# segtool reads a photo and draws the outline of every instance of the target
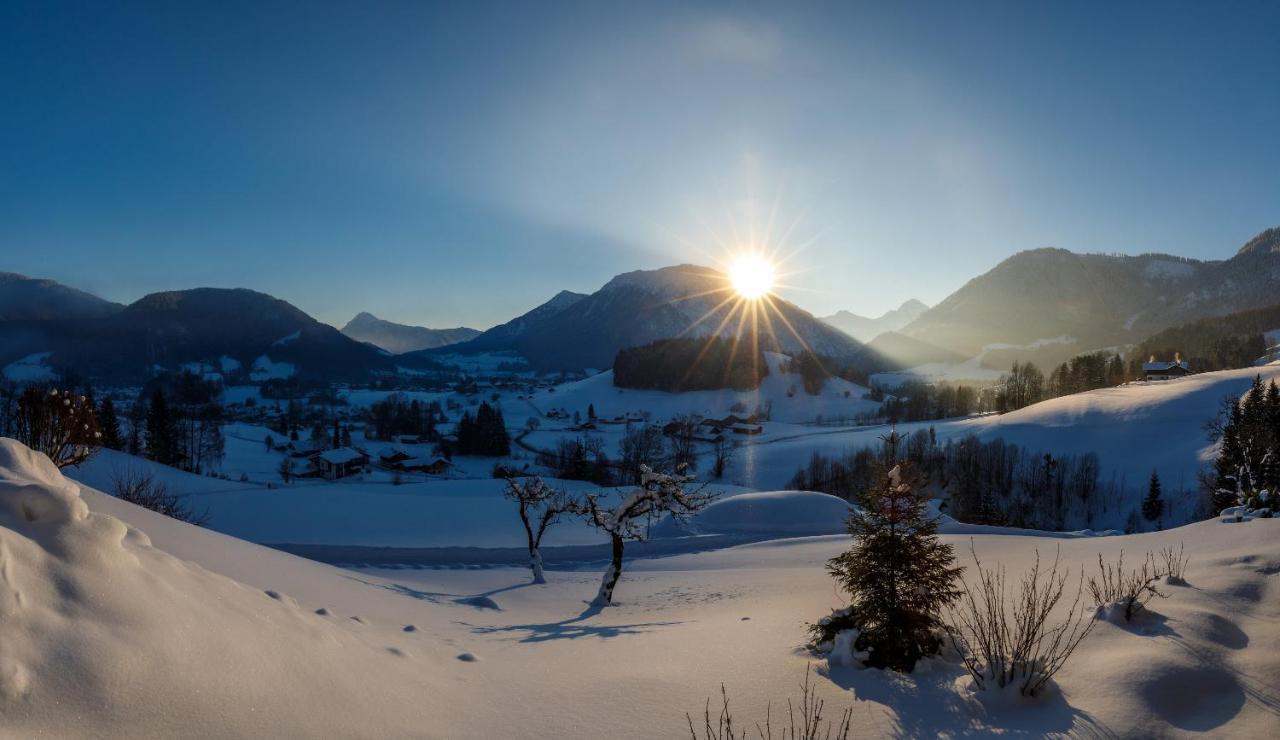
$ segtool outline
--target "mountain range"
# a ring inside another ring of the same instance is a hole
[[[749,304],[734,298],[727,275],[710,269],[689,264],[653,270],[628,272],[618,276],[591,295],[562,293],[526,315],[480,335],[472,341],[429,352],[470,353],[486,351],[514,351],[524,356],[535,369],[546,370],[611,367],[618,350],[672,337],[741,336],[747,341],[757,340],[762,349],[792,353],[807,351],[871,370],[878,362],[863,344],[794,305],[776,296],[754,305],[760,307],[753,327]]]
[[[706,268],[685,265],[621,274],[590,295],[563,291],[535,309],[487,331],[425,329],[386,322],[364,313],[340,332],[282,300],[250,290],[204,288],[153,293],[125,307],[49,280],[0,272],[0,368],[20,360],[24,368],[49,367],[103,382],[138,382],[163,369],[191,368],[224,373],[239,381],[288,376],[361,382],[384,375],[442,370],[450,354],[519,353],[537,371],[609,368],[619,350],[673,337],[741,336],[765,349],[795,354],[807,350],[863,372],[976,359],[989,369],[1004,370],[1015,360],[1033,360],[1045,368],[1078,353],[1106,348],[1123,350],[1165,329],[1193,321],[1280,304],[1280,229],[1267,229],[1226,260],[1202,261],[1161,254],[1125,255],[1079,254],[1051,247],[1017,253],[966,284],[931,309],[914,300],[874,320],[844,312],[821,320],[777,295],[753,304],[734,299],[726,275]],[[396,353],[416,342],[439,342],[437,346]],[[869,344],[856,339],[875,332]]]
[[[398,354],[460,343],[474,338],[480,334],[479,330],[463,327],[447,329],[434,329],[397,323],[381,319],[367,312],[360,312],[340,330],[343,334],[357,341],[368,343],[394,354]]]
[[[982,357],[985,365],[1003,370],[1014,360],[1034,360],[1047,366],[1085,351],[1128,346],[1172,325],[1280,303],[1280,228],[1271,228],[1254,237],[1227,260],[1203,261],[1162,254],[1125,255],[1077,254],[1063,249],[1045,248],[1017,253],[974,279],[903,328],[902,335],[968,357]]]
[[[929,307],[917,299],[909,299],[898,308],[889,311],[877,318],[870,318],[842,310],[830,316],[821,317],[822,321],[839,329],[857,340],[866,343],[885,332],[900,330],[922,315]]]
[[[368,380],[380,374],[393,374],[405,366],[417,370],[431,369],[435,364],[420,358],[393,359],[389,353],[356,341],[280,299],[251,290],[204,288],[150,294],[127,306],[87,316],[85,296],[50,281],[43,282],[32,298],[41,306],[39,317],[0,321],[0,366],[26,358],[28,366],[37,363],[59,372],[106,383],[138,383],[162,370],[189,369],[200,372],[217,372],[243,380],[263,380],[277,376],[319,380]]]

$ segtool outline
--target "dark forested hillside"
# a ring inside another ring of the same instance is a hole
[[[614,362],[614,384],[619,387],[660,390],[673,392],[730,388],[737,390],[748,390],[758,387],[761,379],[769,373],[762,351],[739,345],[735,348],[735,342],[727,338],[694,339],[680,338],[656,341],[646,345],[619,351]]]

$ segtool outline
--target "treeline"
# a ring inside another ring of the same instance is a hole
[[[369,437],[385,440],[401,435],[413,435],[424,441],[438,441],[437,424],[446,418],[439,402],[423,403],[416,399],[411,399],[403,393],[392,393],[382,401],[371,404],[369,412]]]
[[[972,386],[943,383],[932,384],[920,381],[907,381],[897,386],[886,397],[884,389],[873,386],[872,399],[883,398],[881,414],[891,423],[935,420],[965,416],[989,410],[984,404],[989,399]]]
[[[1264,385],[1259,375],[1255,377],[1252,386],[1242,401],[1233,398],[1226,400],[1220,417],[1209,424],[1211,440],[1221,442],[1220,451],[1212,472],[1205,481],[1206,488],[1211,492],[1215,512],[1231,506],[1243,505],[1272,512],[1280,511],[1280,390],[1274,381]]]
[[[510,455],[510,438],[501,409],[486,402],[482,402],[474,415],[469,411],[464,412],[457,425],[457,452],[461,454],[500,457],[504,457]]]
[[[43,384],[33,384],[20,389],[15,383],[0,384],[0,435],[13,437],[47,454],[54,451],[40,437],[52,434],[62,416],[52,415],[33,417],[31,413],[45,405],[35,403],[37,399],[62,398],[81,415],[79,423],[94,428],[93,438],[80,440],[75,444],[91,448],[103,447],[120,450],[194,473],[202,473],[221,462],[225,452],[225,441],[221,428],[223,413],[220,403],[221,385],[186,371],[179,374],[167,374],[151,380],[142,390],[135,402],[121,412],[110,397],[95,401],[93,388],[86,386],[80,394]],[[37,428],[31,426],[32,419],[44,418]]]
[[[949,497],[948,514],[963,522],[1061,531],[1071,526],[1091,526],[1101,515],[1119,510],[1122,492],[1115,484],[1102,485],[1097,456],[1091,453],[1080,455],[1056,455],[1032,450],[998,439],[984,441],[972,435],[938,444],[933,428],[904,436],[898,450],[899,457],[912,463],[926,476],[933,497]],[[834,459],[815,452],[806,466],[798,470],[786,487],[825,492],[857,503],[876,482],[876,471],[888,462],[889,450],[883,445],[849,450]],[[1138,528],[1137,509],[1121,512],[1134,530]]]
[[[1280,304],[1269,307],[1200,320],[1166,329],[1139,343],[1131,358],[1131,373],[1134,366],[1140,371],[1142,361],[1153,355],[1160,359],[1170,359],[1176,351],[1198,372],[1248,367],[1266,354],[1267,346],[1264,333],[1280,328]]]
[[[643,346],[624,349],[617,353],[613,366],[615,387],[659,390],[673,392],[722,389],[749,390],[757,388],[769,371],[762,350],[728,338],[713,337],[709,338],[680,338],[656,341]]]
[[[130,411],[129,435],[126,441],[129,453],[142,455],[157,462],[199,474],[222,461],[225,451],[225,440],[222,433],[221,385],[189,372],[176,375],[165,375],[153,380],[147,385]]]

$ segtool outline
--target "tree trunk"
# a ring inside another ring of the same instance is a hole
[[[543,568],[543,563],[538,546],[530,547],[530,565],[533,577],[533,584],[546,584]]]
[[[616,534],[611,534],[612,544],[612,555],[611,564],[604,574],[599,591],[593,603],[599,606],[611,605],[613,592],[622,572],[624,540]]]

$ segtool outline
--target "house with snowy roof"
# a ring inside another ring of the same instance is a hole
[[[448,471],[451,466],[450,462],[442,458],[418,457],[405,460],[395,466],[399,469],[407,471],[421,472],[432,475],[440,475]]]
[[[1154,356],[1143,364],[1144,379],[1148,381],[1160,381],[1183,377],[1191,373],[1188,361],[1181,360],[1180,355],[1176,354],[1174,360],[1170,362],[1164,361],[1157,361]]]
[[[321,451],[310,458],[311,466],[327,480],[334,480],[358,473],[369,464],[369,456],[360,451],[349,447]]]

